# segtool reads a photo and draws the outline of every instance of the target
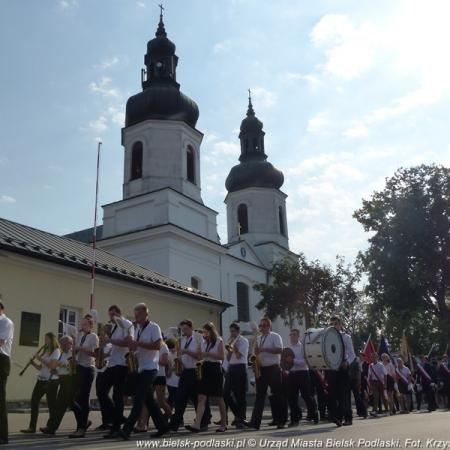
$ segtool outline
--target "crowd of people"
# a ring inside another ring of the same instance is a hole
[[[212,425],[211,401],[218,405],[220,420],[214,423],[216,433],[226,432],[230,426],[240,429],[260,429],[267,396],[273,420],[268,424],[279,428],[298,427],[302,418],[316,424],[323,420],[335,423],[338,427],[352,425],[354,400],[357,415],[364,418],[381,414],[406,414],[425,403],[429,411],[435,410],[439,404],[450,409],[450,371],[447,354],[438,362],[423,357],[417,364],[384,354],[373,353],[356,355],[350,335],[344,332],[341,318],[333,317],[328,324],[339,332],[343,346],[343,357],[340,366],[334,370],[319,370],[308,364],[299,329],[290,329],[289,342],[284,343],[280,335],[272,331],[272,323],[268,317],[262,317],[249,338],[242,334],[239,323],[232,323],[229,328],[229,340],[225,343],[212,322],[197,330],[190,319],[183,319],[176,328],[179,333],[164,337],[158,324],[150,319],[147,304],[141,303],[134,306],[134,321],[127,320],[117,304],[108,309],[109,323],[96,332],[94,318],[87,314],[81,321],[77,336],[64,335],[58,340],[52,332],[46,334],[44,344],[29,362],[37,371],[37,380],[31,396],[31,410],[29,427],[20,431],[27,434],[37,433],[40,400],[46,396],[49,412],[47,423],[38,430],[48,436],[56,433],[67,410],[73,411],[77,429],[68,436],[73,439],[83,438],[92,424],[89,419],[91,390],[94,383],[102,420],[96,429],[105,431],[104,439],[129,439],[132,433],[148,432],[150,416],[156,430],[149,436],[157,437],[176,432],[182,428],[194,433],[205,431]],[[0,301],[0,445],[8,442],[6,399],[6,383],[10,368],[10,358],[14,327],[4,312],[4,306]],[[188,401],[195,406],[195,419],[190,423],[184,420]],[[256,390],[252,412],[247,406],[247,389],[253,385]],[[131,411],[124,417],[126,400],[132,398]],[[300,406],[300,396],[305,406],[305,412]]]

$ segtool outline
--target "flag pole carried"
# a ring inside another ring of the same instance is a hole
[[[97,150],[97,159],[96,176],[95,199],[94,222],[92,238],[92,254],[91,277],[91,282],[90,305],[90,310],[95,322],[98,322],[98,316],[96,308],[95,299],[95,286],[96,264],[96,252],[97,230],[97,215],[98,203],[99,181],[100,162],[100,158],[102,142],[99,140]]]

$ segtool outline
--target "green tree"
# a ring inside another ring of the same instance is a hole
[[[384,189],[373,194],[371,200],[363,200],[362,208],[353,213],[355,217],[371,235],[367,251],[360,253],[360,261],[368,276],[366,292],[372,299],[371,316],[380,325],[389,325],[391,332],[395,339],[399,339],[404,328],[409,329],[411,337],[416,333],[428,333],[427,341],[436,337],[436,331],[440,329],[440,338],[443,343],[450,338],[450,311],[449,304],[450,282],[450,170],[441,166],[421,166],[406,169],[401,168],[387,181]],[[413,323],[415,328],[411,329]]]

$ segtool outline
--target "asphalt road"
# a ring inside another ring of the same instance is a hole
[[[212,426],[208,432],[194,435],[184,431],[173,433],[164,439],[146,441],[148,434],[133,435],[131,441],[113,441],[102,439],[103,432],[89,431],[85,439],[72,440],[67,438],[67,434],[73,430],[74,419],[71,413],[67,413],[61,429],[55,437],[46,437],[38,433],[34,435],[22,435],[17,431],[27,427],[29,414],[10,414],[10,444],[0,447],[6,449],[18,449],[27,448],[31,450],[44,449],[97,449],[95,450],[146,448],[233,448],[238,449],[267,448],[325,448],[329,449],[348,448],[408,448],[413,449],[424,448],[433,448],[450,449],[450,411],[441,410],[432,413],[418,412],[409,414],[365,419],[355,419],[353,426],[337,428],[334,424],[324,423],[317,425],[302,422],[298,428],[288,428],[280,430],[267,426],[268,418],[263,421],[260,431],[246,431],[231,429],[227,432],[219,434],[215,433],[216,426]],[[99,413],[95,412],[90,415],[95,427],[99,422]],[[39,426],[44,426],[48,414],[41,414],[39,418]],[[189,409],[187,423],[193,419],[193,412]],[[213,410],[214,417],[217,418],[217,411]]]

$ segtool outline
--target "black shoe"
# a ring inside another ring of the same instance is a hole
[[[201,426],[200,431],[203,432],[207,432],[208,430],[208,425],[203,425],[205,426]]]
[[[193,433],[199,433],[200,431],[201,430],[190,425],[185,425],[185,428],[189,431]]]
[[[292,422],[292,421],[288,424],[288,428],[291,428],[299,426],[299,422],[295,421]]]
[[[130,438],[130,433],[127,431],[122,429],[118,431],[118,437],[122,439],[123,440],[129,440]]]
[[[169,424],[169,430],[173,432],[177,432],[179,427],[178,426],[178,425],[173,424]]]
[[[238,422],[236,421],[234,425],[236,429],[243,429],[245,428],[245,424],[242,422]]]
[[[352,425],[352,421],[347,420],[345,421],[344,421],[342,425],[345,426],[350,426]]]
[[[94,429],[96,430],[94,431],[104,431],[109,430],[111,429],[111,425],[107,424],[102,424]]]
[[[150,434],[150,438],[158,438],[168,433],[169,431],[169,429],[167,428],[163,428],[154,433]]]
[[[45,434],[46,435],[55,435],[55,431],[53,431],[46,427],[41,427],[40,429],[41,433]]]
[[[86,430],[79,428],[81,429],[78,429],[73,433],[69,435],[69,438],[74,439],[80,438],[84,438],[85,436]]]
[[[244,421],[243,423],[245,427],[257,430],[261,429],[260,428],[260,426],[253,423],[254,422],[248,421],[250,422]]]
[[[285,428],[285,424],[283,423],[278,423],[276,426],[277,429],[283,429]]]
[[[20,432],[26,434],[32,434],[36,433],[36,430],[34,429],[29,428],[27,429],[21,429]]]
[[[0,439],[0,445],[7,445],[9,441],[6,439]]]
[[[121,437],[119,430],[114,430],[116,431],[111,430],[110,432],[104,435],[103,436],[104,439],[116,439]]]
[[[336,418],[332,418],[331,420],[330,418],[331,422],[335,423],[337,427],[341,427],[342,425],[342,421]]]
[[[278,424],[276,422],[272,420],[268,425],[269,426],[275,426]]]

